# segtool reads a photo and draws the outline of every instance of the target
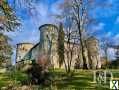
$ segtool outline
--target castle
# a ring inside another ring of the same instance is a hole
[[[45,25],[40,26],[39,31],[40,29],[40,42],[35,45],[34,45],[30,43],[23,43],[17,44],[16,57],[16,63],[19,65],[30,62],[32,60],[36,60],[39,54],[41,54],[46,53],[50,55],[50,61],[53,67],[55,68],[59,68],[58,59],[57,44],[58,46],[58,27],[52,24],[43,24]],[[91,37],[86,40],[86,54],[85,54],[87,58],[87,61],[86,61],[89,68],[90,68],[90,66],[94,68],[94,69],[97,68],[101,68],[99,51],[99,47],[98,43],[99,44],[97,39],[93,37]],[[81,68],[83,64],[82,57],[80,51],[80,45],[75,43],[76,44],[71,43],[71,47],[75,47],[73,49],[73,55],[71,65],[72,69],[73,68],[77,65],[79,65]],[[64,52],[64,57],[66,61],[69,59],[66,52]],[[64,44],[65,50],[67,50],[68,52],[69,49],[66,42]],[[61,68],[64,68],[65,67],[64,63]]]

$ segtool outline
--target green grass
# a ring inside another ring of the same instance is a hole
[[[94,83],[93,80],[93,71],[91,70],[77,70],[74,74],[73,72],[73,76],[71,77],[65,73],[65,71],[60,69],[57,69],[53,71],[52,69],[53,79],[53,81],[52,86],[50,90],[110,90],[109,87],[109,82],[106,83],[108,84],[104,84]],[[15,84],[14,85],[14,86],[16,85],[20,85],[20,82],[23,80],[27,79],[27,78],[26,74],[25,74],[21,72],[17,71],[17,72],[8,73],[2,74],[0,74],[0,88],[4,86],[8,86],[11,83]],[[113,74],[114,78],[119,78],[119,71],[117,70],[108,70],[111,71]]]
[[[27,75],[19,71],[14,71],[16,72],[10,71],[12,72],[0,74],[0,88],[3,87],[4,87],[11,85],[15,85],[13,86],[17,85],[15,86],[20,85],[21,81],[27,79]]]
[[[72,89],[81,90],[110,90],[109,88],[110,86],[108,81],[107,84],[103,84],[95,83],[93,81],[93,72],[91,69],[90,71],[86,70],[79,70],[75,73],[73,77],[71,77],[71,78],[64,75],[63,74],[65,73],[59,70],[55,70],[54,73],[56,74],[55,77],[56,75],[55,80],[55,84],[52,86],[56,86],[58,89],[67,90],[74,90]],[[112,70],[113,73],[115,78],[119,78],[119,72],[116,71],[118,70]]]

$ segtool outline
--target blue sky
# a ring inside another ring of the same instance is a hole
[[[14,32],[6,32],[6,34],[10,36],[12,39],[13,40],[9,43],[13,46],[14,50],[13,59],[13,63],[15,60],[15,52],[16,52],[15,48],[17,43],[28,42],[36,44],[38,41],[39,43],[40,33],[38,30],[38,27],[43,24],[48,23],[55,23],[55,20],[53,16],[52,15],[61,13],[58,7],[59,2],[60,3],[64,1],[62,0],[36,0],[37,2],[35,3],[34,1],[33,6],[35,7],[35,11],[31,9],[32,15],[29,16],[29,13],[25,5],[20,6],[22,7],[17,7],[16,13],[19,18],[21,19],[22,25],[19,29]],[[106,3],[111,4],[111,7],[109,8],[98,7],[93,10],[92,11],[91,16],[96,18],[96,19],[98,22],[98,24],[92,27],[92,31],[94,28],[96,36],[100,39],[100,38],[105,36],[109,38],[110,38],[111,41],[116,44],[119,44],[119,0],[105,0]],[[109,56],[113,57],[113,50],[111,49],[109,49]],[[9,0],[10,5],[12,6],[12,0]],[[103,0],[96,0],[99,1],[105,1]]]

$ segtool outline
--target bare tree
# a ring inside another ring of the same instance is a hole
[[[87,18],[86,8],[83,0],[65,0],[63,6],[64,6],[63,10],[64,8],[63,17],[70,16],[71,19],[72,17],[72,22],[74,26],[76,26],[75,30],[76,30],[79,36],[78,38],[79,38],[81,48],[81,52],[83,61],[83,68],[85,69],[89,68],[87,66],[85,54],[85,45],[84,41],[83,34],[84,31]],[[69,23],[69,22],[70,21],[66,22]]]
[[[113,44],[112,46],[110,39],[109,41],[109,37],[106,36],[102,38],[101,44],[101,48],[104,52],[104,54],[106,61],[106,68],[107,68],[109,60],[108,55],[108,50],[109,48],[113,48]]]
[[[78,53],[79,46],[77,40],[75,31],[72,31],[72,28],[67,28],[65,31],[65,41],[66,39],[65,44],[65,55],[66,59],[65,60],[65,65],[67,73],[70,73],[72,68],[73,69],[74,69],[74,65],[76,61],[74,60],[78,59],[78,55],[79,51]]]
[[[94,0],[64,0],[64,3],[60,5],[62,7],[60,7],[62,10],[62,15],[61,15],[64,21],[65,21],[67,20],[63,18],[66,18],[68,15],[71,19],[72,17],[72,22],[68,21],[66,22],[69,23],[73,23],[75,27],[75,29],[77,32],[79,36],[78,39],[79,37],[79,42],[83,61],[83,67],[84,69],[88,69],[88,65],[87,60],[88,59],[86,54],[87,50],[86,52],[86,46],[85,41],[87,37],[88,34],[89,36],[88,32],[89,33],[92,31],[88,31],[89,26],[92,24],[94,25],[98,23],[97,22],[94,18],[95,17],[91,17],[90,13],[92,12],[90,11],[97,7],[101,7],[99,6],[103,7],[108,6],[108,7],[110,6],[104,3],[106,2],[102,2],[97,4],[98,3]]]

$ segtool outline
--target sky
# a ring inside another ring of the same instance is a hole
[[[15,11],[16,11],[17,16],[18,16],[22,23],[22,27],[21,25],[15,32],[5,32],[5,34],[10,35],[8,36],[12,38],[12,41],[10,43],[13,47],[13,51],[14,53],[12,57],[13,63],[15,63],[16,49],[16,44],[20,43],[27,42],[35,44],[39,42],[40,38],[40,33],[38,29],[39,26],[47,23],[51,23],[54,24],[56,20],[55,19],[53,16],[53,15],[58,14],[60,14],[61,10],[59,9],[58,4],[62,3],[64,1],[62,0],[35,0],[38,2],[34,2],[33,5],[35,9],[36,10],[31,10],[29,13],[29,11],[26,6],[28,6],[24,4],[20,7],[17,7]],[[97,7],[93,10],[92,11],[91,16],[96,18],[96,19],[98,22],[98,24],[93,26],[91,29],[96,31],[94,32],[98,39],[102,38],[103,37],[107,37],[115,44],[119,44],[119,0],[105,0],[106,3],[112,6],[108,8],[101,7]],[[114,51],[113,49],[109,49],[109,57],[112,58],[114,57]],[[10,5],[13,6],[13,0],[8,0]],[[96,0],[99,1],[105,1],[103,0]],[[30,14],[31,13],[33,14]]]

